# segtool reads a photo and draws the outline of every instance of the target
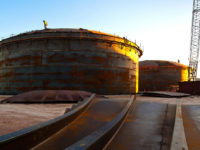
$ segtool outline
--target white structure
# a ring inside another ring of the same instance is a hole
[[[189,80],[191,81],[196,79],[197,73],[198,64],[199,56],[199,52],[200,36],[200,0],[194,0],[193,3],[193,10],[192,15],[193,13],[192,19],[191,36],[190,50],[189,67],[192,69],[189,72]]]

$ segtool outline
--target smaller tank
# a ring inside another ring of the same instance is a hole
[[[140,61],[139,64],[139,90],[142,91],[174,91],[178,90],[178,82],[188,81],[188,66],[178,63],[170,61],[160,60],[146,60],[144,61]]]

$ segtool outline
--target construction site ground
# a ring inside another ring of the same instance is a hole
[[[133,113],[134,118],[132,123],[136,123],[134,127],[135,131],[134,135],[142,138],[140,139],[136,138],[135,141],[141,142],[141,140],[145,141],[142,137],[148,137],[147,133],[152,133],[155,131],[159,131],[155,128],[160,128],[158,115],[164,114],[167,103],[170,107],[173,105],[177,104],[177,100],[182,102],[183,121],[185,133],[186,138],[189,150],[199,146],[200,134],[200,112],[199,114],[200,106],[200,96],[192,96],[177,98],[154,97],[137,95],[136,102],[136,109]],[[65,113],[66,109],[71,108],[73,104],[0,104],[0,117],[1,115],[0,124],[0,135],[3,135],[38,123],[52,119]],[[101,95],[104,97],[109,99],[122,100],[126,100],[130,98],[130,95]],[[149,132],[137,132],[137,128],[141,127],[145,130],[146,127]],[[157,141],[160,133],[155,132],[155,133],[155,138],[151,140]],[[152,126],[152,129],[149,129],[152,121],[159,124]],[[114,140],[118,141],[119,140],[123,142],[122,135]],[[138,146],[139,149],[140,147],[137,142],[133,142],[134,146]],[[112,142],[108,149],[113,149]],[[3,99],[7,96],[1,96],[0,99]],[[161,144],[156,147],[165,146]],[[118,134],[124,134],[123,132]],[[172,114],[168,116],[173,116]],[[147,122],[144,124],[145,120]],[[159,117],[162,118],[162,116]]]

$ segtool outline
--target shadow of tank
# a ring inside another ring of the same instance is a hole
[[[188,79],[188,66],[178,63],[170,61],[158,60],[146,60],[144,61],[140,61],[139,64],[139,75],[140,73],[139,80],[139,90],[142,91],[174,91],[178,90],[178,82],[187,81]]]
[[[0,94],[17,94],[32,90],[82,90],[89,91],[101,94],[119,94],[136,93],[138,90],[138,59],[142,54],[142,50],[134,43],[124,38],[104,33],[80,28],[81,29],[54,29],[38,30],[17,35],[0,41]]]

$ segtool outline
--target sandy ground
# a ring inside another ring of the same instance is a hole
[[[140,101],[144,101],[153,102],[161,103],[176,104],[177,100],[180,100],[182,103],[182,105],[200,105],[200,96],[193,96],[178,98],[171,98],[155,97],[150,97],[137,95],[137,96],[136,100]],[[114,99],[126,99],[130,98],[130,95],[108,95],[104,97],[112,97]]]
[[[60,115],[64,114],[66,108],[71,108],[72,104],[0,104],[0,135],[2,135],[25,128],[38,123],[52,119]]]
[[[142,101],[148,101],[152,102],[165,103],[172,104],[176,104],[177,100],[180,100],[182,103],[182,105],[200,105],[200,96],[193,96],[178,98],[171,98],[151,97],[142,96],[138,95],[137,98],[137,100]]]

